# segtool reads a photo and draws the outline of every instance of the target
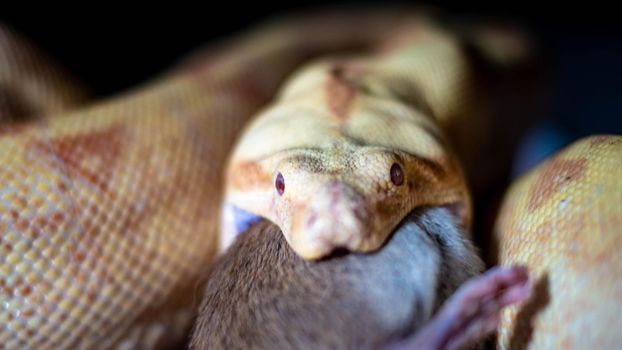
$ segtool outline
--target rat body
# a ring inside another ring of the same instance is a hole
[[[453,215],[445,208],[421,208],[409,215],[380,250],[366,254],[339,252],[319,261],[303,260],[292,250],[277,227],[266,222],[261,223],[239,237],[210,271],[192,338],[191,349],[374,349],[386,346],[409,347],[408,343],[394,343],[413,334],[424,327],[447,298],[464,282],[481,272],[483,264],[470,241],[465,239]],[[469,328],[460,326],[458,332],[447,325],[457,320],[471,322],[479,319],[464,310],[464,297],[451,307],[449,316],[427,329],[426,345]],[[491,287],[490,280],[471,285]],[[476,310],[479,304],[470,302],[470,308]],[[492,288],[493,296],[499,291]]]

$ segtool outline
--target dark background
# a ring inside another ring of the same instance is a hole
[[[47,8],[26,3],[15,9],[0,4],[0,18],[53,56],[90,87],[99,96],[110,95],[146,80],[169,67],[185,55],[206,43],[242,30],[278,14],[301,11],[328,3],[305,1],[287,5],[262,2],[251,4],[238,1],[205,2],[192,6],[175,2],[161,5],[148,4],[141,8],[126,5],[106,3]],[[534,143],[548,152],[584,135],[596,133],[622,133],[622,85],[619,80],[622,76],[622,31],[620,11],[592,1],[585,1],[578,4],[516,1],[491,3],[472,1],[457,4],[450,1],[434,1],[427,3],[456,16],[475,15],[491,18],[511,19],[529,29],[538,43],[550,93],[541,115],[542,121],[533,132]],[[343,2],[339,5],[360,6],[360,2]]]

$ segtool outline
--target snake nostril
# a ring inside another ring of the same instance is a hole
[[[367,211],[363,206],[359,206],[354,209],[354,214],[359,221],[362,222],[362,223],[367,221],[368,215]]]
[[[306,222],[307,227],[312,227],[316,221],[317,219],[317,214],[314,210],[313,213],[312,211],[308,217],[307,222],[307,224]]]

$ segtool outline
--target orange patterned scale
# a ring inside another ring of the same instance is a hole
[[[505,311],[500,328],[499,349],[529,348],[534,349],[613,349],[622,344],[622,302],[622,253],[622,168],[622,136],[597,136],[578,141],[541,165],[516,183],[507,194],[496,229],[496,236],[499,246],[501,263],[505,265],[526,264],[530,269],[535,288],[534,297],[525,304]]]

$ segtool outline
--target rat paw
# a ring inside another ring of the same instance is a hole
[[[523,301],[529,297],[532,289],[526,268],[517,266],[508,268],[495,267],[485,273],[466,282],[445,303],[427,325],[410,338],[387,348],[392,350],[403,349],[463,349],[473,345],[482,340],[497,328],[501,311],[506,306]]]

